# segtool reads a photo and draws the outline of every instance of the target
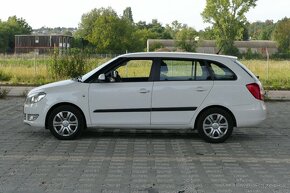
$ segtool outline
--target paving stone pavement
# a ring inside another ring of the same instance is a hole
[[[84,193],[88,192],[105,193],[290,193],[290,124],[289,120],[290,102],[267,102],[268,118],[264,123],[254,128],[243,128],[235,129],[232,136],[225,144],[209,144],[200,139],[196,133],[191,131],[147,130],[126,130],[114,129],[110,130],[98,129],[89,129],[79,139],[71,141],[61,141],[56,139],[46,130],[27,126],[22,123],[22,113],[24,98],[18,97],[10,97],[0,100],[0,193],[32,193],[51,192],[68,193],[79,192]]]

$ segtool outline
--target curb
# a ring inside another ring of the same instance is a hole
[[[30,90],[36,87],[30,86],[0,86],[1,89],[5,89],[9,91],[8,92],[7,96],[12,97],[25,97]]]
[[[266,100],[271,100],[286,101],[290,101],[290,91],[288,90],[283,91],[279,90],[268,90],[270,91],[266,91],[266,95],[265,96]]]

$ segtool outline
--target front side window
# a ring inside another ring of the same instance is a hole
[[[209,65],[213,73],[214,79],[215,80],[236,80],[236,76],[230,69],[223,65],[218,63],[213,62],[209,62]]]
[[[150,73],[153,62],[152,60],[143,60],[133,59],[135,60],[130,60],[122,63],[116,67],[105,74],[109,82],[137,82],[148,81],[150,76]]]
[[[210,73],[209,73],[206,65],[202,61],[182,60],[162,60],[160,66],[160,81],[180,81],[201,80],[210,80],[211,78]]]

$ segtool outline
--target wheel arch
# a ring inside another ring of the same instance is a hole
[[[198,120],[203,112],[204,112],[209,109],[214,108],[219,108],[224,110],[228,112],[231,116],[233,120],[234,127],[238,126],[237,125],[236,119],[234,115],[231,110],[230,110],[227,108],[223,106],[217,105],[210,105],[212,106],[208,106],[201,110],[198,114],[196,118],[194,123],[194,127],[195,129],[197,128],[197,124]]]
[[[58,107],[62,106],[67,105],[71,106],[79,110],[83,117],[85,125],[85,129],[87,127],[87,123],[86,118],[83,111],[82,112],[81,108],[76,105],[72,103],[66,102],[61,102],[63,103],[58,103],[52,106],[49,110],[46,115],[45,122],[45,129],[49,129],[47,128],[48,120],[48,119],[52,111]]]

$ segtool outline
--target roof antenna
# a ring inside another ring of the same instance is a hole
[[[216,54],[219,55],[219,54],[223,47],[223,44]]]

